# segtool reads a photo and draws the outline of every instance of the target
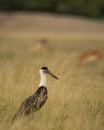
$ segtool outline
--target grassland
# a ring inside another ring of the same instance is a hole
[[[2,30],[0,33],[0,130],[62,130],[104,130],[104,57],[95,63],[83,66],[78,66],[77,64],[79,55],[86,50],[93,49],[97,49],[102,52],[103,56],[104,56],[104,40],[103,33],[98,31],[98,30],[94,33],[90,34],[86,32],[82,34],[82,32],[77,34],[69,33],[65,32],[58,33],[56,29],[55,32],[49,33],[48,32],[42,33],[38,32],[38,34],[31,32],[27,32],[28,29],[21,32],[12,28],[6,28],[3,24]],[[28,118],[26,118],[12,125],[11,126],[11,121],[13,116],[20,104],[25,98],[34,93],[38,86],[39,82],[39,69],[43,66],[48,66],[50,70],[54,73],[59,77],[59,81],[52,78],[47,75],[48,85],[48,99],[46,103],[41,110],[35,113]],[[49,40],[48,48],[40,48],[39,50],[35,50],[37,43],[35,42],[44,37]]]

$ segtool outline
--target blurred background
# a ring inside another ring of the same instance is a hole
[[[74,0],[66,0],[62,1],[56,0],[17,0],[1,0],[0,3],[0,26],[1,32],[5,31],[9,31],[22,32],[20,31],[34,32],[38,33],[39,32],[43,33],[44,32],[48,32],[69,33],[81,33],[85,32],[92,33],[96,33],[96,32],[100,33],[104,32],[103,20],[104,16],[104,1],[102,0],[88,0],[90,1],[84,0],[78,0],[80,1]]]
[[[104,1],[102,0],[87,0],[89,1],[85,0],[78,0],[80,1],[74,0],[60,0],[62,1],[58,0],[8,0],[10,1],[6,0],[1,0],[0,3],[0,10],[3,11],[8,11],[6,12],[11,11],[11,12],[16,11],[33,11],[48,12],[60,14],[72,14],[82,16],[92,17],[99,18],[103,18],[104,16]]]
[[[104,0],[0,0],[0,130],[7,130],[7,128],[13,130],[34,130],[32,129],[41,130],[43,129],[48,130],[94,130],[104,130],[104,70]],[[14,114],[22,101],[27,97],[33,93],[34,93],[38,86],[40,79],[38,71],[43,66],[48,66],[50,70],[58,76],[60,80],[56,82],[49,77],[48,82],[49,87],[48,88],[49,97],[47,102],[41,110],[28,119],[23,122],[19,122],[11,127],[10,123]]]

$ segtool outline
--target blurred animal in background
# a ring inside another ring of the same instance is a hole
[[[96,61],[100,59],[102,56],[101,52],[97,50],[89,50],[91,51],[87,51],[81,54],[78,60],[78,63],[79,65],[91,63]]]
[[[39,51],[39,50],[43,51],[47,51],[49,48],[49,40],[47,38],[43,38],[39,40],[34,43],[32,47],[32,51],[35,52]]]

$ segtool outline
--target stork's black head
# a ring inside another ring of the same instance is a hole
[[[53,77],[57,79],[58,79],[53,73],[48,70],[48,67],[42,67],[41,69],[43,73],[47,73]]]
[[[48,67],[42,67],[41,70],[45,73],[49,72],[48,71]]]
[[[48,67],[43,67],[40,69],[47,70],[48,70]]]

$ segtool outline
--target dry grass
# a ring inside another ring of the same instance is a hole
[[[98,49],[102,51],[104,49],[103,40],[100,41],[99,39],[95,41],[90,39],[86,39],[86,44],[83,44],[84,40],[79,39],[76,44],[76,40],[69,39],[61,41],[56,39],[53,43],[52,39],[50,45],[50,49],[44,52],[44,50],[40,50],[36,52],[31,51],[33,47],[33,44],[30,44],[27,37],[25,44],[23,39],[15,41],[15,37],[13,40],[8,38],[6,39],[2,39],[0,46],[0,90],[1,88],[0,95],[0,103],[1,101],[0,110],[0,129],[4,130],[10,127],[11,130],[17,130],[22,129],[26,130],[35,129],[39,130],[43,129],[50,130],[54,129],[55,130],[61,130],[65,129],[66,130],[70,129],[75,130],[99,130],[97,129],[104,130],[104,109],[103,111],[104,105],[104,85],[103,87],[104,82],[103,77],[104,79],[104,68],[103,70],[104,62],[104,58],[96,63],[92,65],[84,66],[81,67],[77,66],[77,58],[81,51],[86,49],[86,50],[93,47]],[[10,123],[13,116],[20,104],[22,100],[33,93],[37,89],[39,80],[39,75],[38,71],[40,67],[45,65],[48,66],[59,78],[61,80],[57,81],[49,77],[48,78],[48,87],[49,97],[47,102],[43,108],[29,118],[24,120],[25,121],[18,122],[11,127]],[[21,42],[17,47],[17,41]],[[83,47],[86,46],[86,48]]]
[[[0,35],[0,130],[8,130],[6,129],[15,130],[43,130],[41,129],[50,130],[103,130],[104,128],[104,66],[104,57],[100,60],[92,64],[87,65],[83,66],[77,66],[77,60],[79,56],[83,51],[91,49],[98,49],[104,56],[104,37],[100,35],[68,35],[63,34],[55,35],[50,35],[40,34],[34,35],[29,35],[24,33],[23,35],[14,34]],[[48,81],[48,99],[46,103],[41,110],[35,113],[28,118],[26,118],[12,125],[11,126],[11,121],[13,116],[20,104],[25,98],[34,93],[38,86],[39,80],[39,75],[38,70],[43,66],[48,66],[50,70],[58,76],[60,80],[58,81],[52,78],[47,75]],[[34,44],[33,43],[41,38],[43,35],[49,39],[49,48],[46,50],[42,50],[42,47],[38,52],[33,51]]]

